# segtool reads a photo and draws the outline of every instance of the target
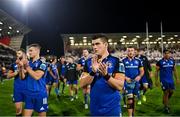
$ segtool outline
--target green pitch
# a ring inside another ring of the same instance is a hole
[[[142,100],[142,105],[139,106],[138,104],[136,107],[136,116],[180,116],[180,100],[179,102],[180,96],[180,83],[177,87],[176,85],[176,89],[173,96],[170,101],[170,114],[167,114],[163,113],[162,94],[161,88],[159,87],[155,87],[151,90],[148,90],[146,94],[147,100],[148,101],[144,103]],[[89,110],[86,110],[84,109],[83,100],[82,90],[80,88],[79,93],[79,98],[71,102],[68,96],[69,92],[68,93],[68,88],[66,85],[65,94],[63,95],[61,95],[60,100],[57,100],[56,96],[54,92],[54,89],[52,89],[52,94],[49,99],[49,109],[47,115],[52,116],[78,116],[88,116],[89,114]],[[12,101],[12,97],[11,97],[13,89],[13,80],[6,80],[3,85],[0,82],[0,116],[14,116],[15,114],[15,110],[14,105]],[[127,111],[126,109],[122,107],[122,109],[123,115],[127,115]],[[178,73],[180,77],[180,66],[178,66]],[[37,115],[37,113],[33,114],[36,115]]]

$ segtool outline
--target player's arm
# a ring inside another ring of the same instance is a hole
[[[144,73],[144,67],[140,67],[139,69],[140,73],[135,79],[137,81],[138,81],[143,77]]]
[[[80,82],[80,86],[81,88],[85,86],[89,85],[93,82],[94,78],[94,77],[99,66],[97,62],[97,57],[94,57],[94,59],[93,57],[91,61],[92,65],[92,71],[89,71],[88,69],[87,60],[85,63],[84,69],[83,74],[82,72],[79,82],[80,80],[79,84]]]
[[[160,67],[160,63],[159,61],[156,65],[155,78],[155,83],[157,87],[159,85],[158,81],[159,77],[158,79]]]
[[[13,72],[15,71],[12,70],[9,70],[7,74],[7,78],[12,78],[16,76],[17,74],[18,76],[18,71]]]
[[[7,74],[7,78],[12,78],[18,75],[19,71],[18,73],[18,70],[14,70],[13,65],[14,64],[12,64]]]
[[[91,74],[93,75],[88,74],[90,73],[84,72],[83,72],[80,77],[79,84],[80,82],[80,87],[82,88],[83,87],[91,84],[94,78],[93,73],[92,71]]]
[[[27,64],[29,63],[25,62],[26,63],[24,67],[25,67],[25,69],[30,76],[36,80],[39,80],[41,77],[42,79],[42,77],[44,74],[46,69],[46,65],[43,63],[41,64],[37,70],[32,70],[32,68]]]
[[[83,69],[83,65],[82,67],[81,64],[77,64],[76,70],[79,71]]]
[[[139,69],[140,73],[139,74],[135,79],[137,81],[138,81],[143,77],[144,73],[144,69],[142,61],[139,60]]]
[[[20,67],[19,65],[19,75],[20,79],[25,79],[25,78],[26,74],[25,76],[26,71],[22,66]]]
[[[175,64],[173,71],[174,76],[176,80],[176,83],[179,83],[180,82],[178,76],[176,65]]]
[[[111,76],[108,81],[108,84],[112,87],[118,90],[122,90],[124,85],[125,75],[122,73],[115,73],[114,77]]]
[[[49,72],[51,76],[55,79],[57,79],[57,76],[53,74],[52,70],[54,69],[50,69]]]
[[[116,64],[115,62],[115,70],[113,74],[113,76],[108,75],[108,66],[106,64],[102,63],[100,63],[99,70],[101,74],[102,74],[109,85],[113,88],[118,90],[122,90],[124,85],[125,75],[122,73],[120,73],[119,68],[119,59]]]

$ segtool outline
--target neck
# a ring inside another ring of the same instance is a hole
[[[33,62],[39,59],[40,58],[38,54],[37,56],[36,56],[33,58],[32,59]]]
[[[128,59],[132,60],[134,57],[132,57],[128,56]]]
[[[109,54],[108,50],[107,52],[106,50],[101,57],[102,60],[108,56]]]

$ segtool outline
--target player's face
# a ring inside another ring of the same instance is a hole
[[[83,50],[83,56],[86,57],[90,54],[89,53],[87,50]]]
[[[169,52],[165,52],[164,55],[165,58],[169,59],[171,57],[171,53]]]
[[[61,60],[62,64],[63,63],[65,62],[65,58],[62,57]]]
[[[17,51],[16,54],[17,58],[22,58],[23,56],[23,52],[21,51]]]
[[[128,48],[127,51],[128,58],[129,57],[131,58],[134,57],[135,52],[133,51],[135,51],[134,48]]]
[[[39,53],[39,49],[34,47],[30,47],[28,50],[29,57],[32,58],[36,57]]]
[[[94,53],[95,54],[102,56],[107,49],[108,45],[107,47],[108,44],[104,42],[99,38],[95,40],[92,40],[92,45]]]
[[[134,50],[135,57],[136,56],[140,55],[138,54],[140,53],[136,50]]]

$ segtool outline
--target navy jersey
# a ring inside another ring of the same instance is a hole
[[[162,58],[164,59],[159,60],[156,65],[157,66],[160,68],[160,81],[163,82],[171,83],[174,82],[173,79],[173,71],[175,66],[175,62],[174,59],[170,58],[171,59],[166,59]]]
[[[132,59],[131,60],[127,57],[122,60],[122,61],[124,65],[125,69],[125,76],[131,78],[131,79],[135,79],[140,73],[140,72],[139,68],[142,67],[143,67],[142,62],[141,60],[135,57]]]
[[[58,64],[58,69],[60,77],[61,76],[65,76],[66,68],[66,64],[65,63],[63,64]]]
[[[27,77],[27,91],[28,95],[32,95],[37,94],[44,93],[46,92],[46,88],[45,77],[47,70],[47,68],[46,64],[39,59],[35,61],[34,62],[30,61],[29,60],[29,65],[33,71],[40,70],[41,70],[45,73],[44,74],[39,80],[35,80],[32,76],[28,74]]]
[[[79,64],[84,67],[85,65],[85,61],[86,61],[84,57],[80,58],[80,59],[78,63]]]
[[[25,89],[26,83],[25,79],[21,80],[23,79],[20,79],[19,74],[15,76],[14,79],[14,89],[22,89],[20,90]],[[10,70],[12,70],[14,72],[18,71],[18,65],[15,63],[13,63],[10,68]]]
[[[119,91],[111,87],[103,77],[102,75],[97,72],[95,76],[94,77],[93,81],[91,85],[90,96],[91,100],[90,103],[90,110],[92,115],[94,115],[99,116],[108,114],[112,115],[117,112],[117,113],[119,112],[120,114],[120,95]],[[105,58],[102,62],[108,65],[108,74],[112,76],[116,73],[119,73],[119,59],[110,55],[109,56]],[[89,58],[88,60],[87,58],[84,68],[84,72],[90,73],[92,71],[92,67],[91,58]],[[112,112],[113,110],[113,113],[109,113]]]
[[[66,65],[66,69],[65,78],[67,78],[68,81],[73,81],[78,80],[78,73],[76,69],[77,65],[74,63],[69,63]]]
[[[53,64],[50,64],[50,69],[52,72],[54,76],[55,74],[56,80],[58,77],[57,66]],[[53,78],[52,75],[51,77]]]

